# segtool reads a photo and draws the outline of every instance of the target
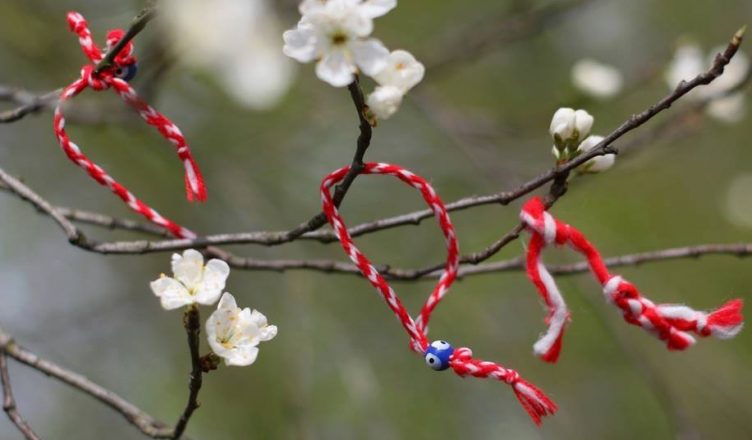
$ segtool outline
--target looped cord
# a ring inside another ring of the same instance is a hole
[[[203,177],[179,128],[166,117],[139,98],[135,90],[124,80],[117,76],[123,69],[127,69],[135,65],[136,59],[133,53],[133,43],[129,41],[114,58],[113,64],[97,73],[95,66],[104,59],[101,51],[94,41],[86,21],[82,15],[76,12],[71,12],[66,16],[70,30],[78,35],[81,49],[91,63],[83,66],[81,70],[81,76],[62,91],[54,113],[54,128],[56,137],[61,147],[71,161],[82,168],[95,180],[102,185],[107,187],[132,209],[154,223],[165,228],[173,235],[180,238],[195,238],[195,233],[162,216],[149,206],[137,198],[121,184],[116,181],[84,154],[76,144],[71,141],[65,130],[65,121],[62,111],[63,104],[79,94],[87,88],[97,91],[112,89],[150,125],[154,126],[164,138],[174,146],[184,169],[187,200],[206,201],[206,190]],[[107,46],[108,50],[118,43],[125,33],[119,29],[109,31],[107,38]]]
[[[556,362],[560,353],[563,335],[570,316],[563,298],[553,278],[542,262],[541,253],[546,246],[567,244],[577,252],[585,256],[593,274],[603,288],[604,298],[621,310],[625,321],[641,327],[665,342],[669,350],[683,350],[694,344],[696,340],[689,332],[702,336],[714,336],[720,339],[727,339],[736,335],[743,327],[742,299],[730,300],[714,312],[702,312],[683,305],[671,304],[656,304],[641,295],[637,287],[620,277],[609,272],[599,252],[579,230],[554,218],[546,209],[541,199],[536,197],[524,204],[520,217],[531,236],[527,251],[526,267],[528,275],[544,300],[548,310],[547,323],[549,328],[534,345],[534,352],[546,362]]]
[[[459,264],[459,252],[456,234],[445,206],[433,188],[424,178],[396,165],[381,163],[365,163],[359,174],[377,174],[393,176],[418,190],[437,219],[447,245],[447,261],[438,282],[426,300],[418,317],[414,320],[402,304],[396,293],[370,261],[355,245],[347,227],[334,204],[330,191],[331,187],[340,182],[350,170],[349,166],[338,169],[324,178],[320,187],[323,210],[345,252],[367,280],[373,285],[402,325],[410,339],[410,348],[428,359],[429,341],[427,336],[429,320],[433,311],[446,294],[456,278]],[[458,375],[494,379],[509,384],[513,389],[517,398],[536,424],[540,424],[543,416],[555,413],[557,407],[545,394],[533,385],[521,378],[517,372],[495,363],[472,358],[472,350],[463,347],[455,350],[445,342],[440,341],[441,345],[453,351],[445,368],[450,368]],[[430,362],[438,362],[438,358],[434,357]]]

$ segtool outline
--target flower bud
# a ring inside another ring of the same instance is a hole
[[[573,137],[576,137],[575,142],[586,138],[590,133],[594,120],[593,116],[584,110],[577,110],[575,113],[575,120],[574,124],[575,130]]]
[[[398,109],[402,101],[404,92],[400,88],[393,86],[379,86],[367,97],[367,104],[372,113],[380,119],[386,119],[393,115]]]
[[[596,156],[583,164],[577,169],[581,173],[597,173],[605,171],[613,166],[616,158],[614,154],[605,154],[607,155]],[[601,136],[594,135],[586,138],[578,147],[577,152],[581,154],[593,149],[596,146],[605,139]]]
[[[554,113],[550,127],[550,133],[554,141],[555,155],[559,161],[566,161],[575,156],[580,141],[588,136],[593,125],[594,119],[586,110],[576,110],[569,108],[561,108]]]
[[[552,137],[557,145],[563,143],[565,139],[567,139],[571,137],[574,127],[575,111],[570,108],[560,108],[555,112],[550,125],[550,133]]]

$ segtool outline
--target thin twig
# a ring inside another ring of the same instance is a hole
[[[25,90],[12,88],[3,86],[0,86],[0,100],[6,100],[21,104],[20,106],[6,111],[0,112],[0,123],[11,123],[19,120],[26,116],[54,106],[62,89],[58,89],[53,91],[41,94],[36,94]]]
[[[142,10],[134,17],[128,29],[123,37],[108,51],[100,62],[95,67],[94,73],[99,73],[103,70],[112,66],[115,58],[124,47],[145,28],[149,21],[155,16],[156,10],[156,0],[149,0]]]
[[[30,114],[46,109],[54,108],[57,103],[62,88],[40,94],[34,94],[24,90],[5,87],[0,86],[0,100],[8,100],[20,103],[20,106],[0,113],[0,123],[9,123],[17,121]],[[111,66],[116,56],[125,46],[129,42],[144,29],[147,24],[154,16],[156,11],[156,0],[150,0],[144,8],[133,19],[130,26],[121,40],[107,52],[103,58],[95,67],[95,73],[99,73],[104,69]]]
[[[11,421],[23,435],[28,440],[40,440],[31,427],[18,411],[16,405],[12,389],[8,369],[6,352],[0,352],[0,381],[2,385],[4,397],[3,402],[3,409]]]
[[[84,241],[83,236],[77,228],[64,216],[59,213],[51,204],[20,181],[0,168],[0,181],[15,194],[35,207],[40,211],[51,217],[60,227],[64,232],[70,243],[79,245]]]
[[[198,395],[202,385],[202,367],[201,363],[199,335],[201,326],[200,319],[200,313],[198,307],[192,305],[185,313],[183,319],[184,327],[186,331],[192,367],[190,375],[188,400],[184,410],[175,426],[171,439],[180,439],[186,428],[192,414],[201,405],[198,401]]]
[[[645,263],[678,259],[697,258],[709,255],[723,255],[741,257],[752,256],[752,243],[734,243],[730,244],[706,244],[666,249],[611,257],[603,260],[608,267],[636,266]],[[294,270],[301,270],[337,274],[361,275],[360,270],[353,264],[345,261],[318,259],[302,260],[260,260],[231,256],[225,261],[234,268],[258,271],[284,272]],[[517,257],[497,262],[476,264],[472,263],[464,263],[459,270],[458,278],[491,273],[498,273],[525,270],[524,261]],[[397,281],[413,281],[438,277],[443,266],[415,269],[398,268],[387,265],[375,265],[385,278]],[[565,276],[578,274],[589,271],[587,261],[573,264],[552,265],[548,268],[552,274]],[[511,241],[511,234],[506,236],[508,241]]]
[[[169,428],[164,424],[115,393],[93,382],[80,374],[64,368],[48,360],[43,359],[15,342],[6,331],[0,328],[0,352],[4,353],[16,360],[32,368],[69,385],[93,397],[123,415],[125,419],[139,429],[142,433],[153,438],[173,438],[173,429]]]

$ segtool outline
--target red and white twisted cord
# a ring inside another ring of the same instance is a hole
[[[367,280],[373,285],[400,322],[410,338],[411,349],[425,356],[435,342],[430,345],[427,336],[430,317],[435,308],[446,294],[456,278],[459,262],[459,250],[456,234],[444,204],[430,184],[423,178],[399,166],[382,163],[366,163],[359,174],[377,174],[394,176],[403,182],[417,189],[436,217],[445,239],[447,250],[447,260],[442,275],[424,304],[418,317],[414,320],[402,304],[397,294],[364,254],[357,248],[331,196],[330,189],[344,178],[350,170],[349,166],[338,169],[324,178],[320,187],[323,211],[340,242],[345,252]],[[515,370],[508,369],[498,364],[473,358],[470,348],[462,347],[452,351],[447,360],[447,367],[452,369],[458,376],[469,376],[494,379],[508,384],[513,387],[516,396],[536,424],[540,424],[542,417],[555,413],[557,407],[545,394],[532,384],[522,379]]]
[[[542,262],[541,254],[545,246],[566,244],[586,258],[593,274],[603,288],[606,300],[622,310],[624,318],[627,322],[641,327],[667,343],[669,350],[683,350],[694,344],[696,339],[689,332],[705,337],[711,335],[721,339],[727,339],[736,335],[743,327],[742,300],[736,299],[729,301],[713,312],[698,311],[686,306],[677,304],[656,304],[641,295],[638,289],[620,276],[609,273],[600,254],[579,230],[556,219],[547,212],[541,199],[536,197],[525,203],[520,216],[531,236],[527,251],[527,274],[543,298],[549,311],[547,318],[548,330],[534,345],[534,353],[547,362],[556,362],[560,353],[563,335],[570,316],[563,298],[553,278]]]
[[[107,187],[128,205],[132,209],[151,221],[165,228],[178,238],[192,238],[196,235],[189,230],[166,218],[136,197],[84,154],[76,144],[71,141],[65,130],[65,121],[62,111],[63,104],[88,88],[99,91],[111,88],[128,104],[135,109],[148,124],[154,126],[164,138],[174,145],[185,170],[185,185],[188,200],[204,201],[206,197],[206,190],[203,177],[179,128],[166,117],[139,98],[135,90],[124,80],[116,76],[116,72],[135,64],[132,42],[128,42],[120,52],[115,56],[113,66],[103,69],[100,73],[95,73],[95,65],[103,60],[103,54],[94,41],[83,16],[75,12],[69,12],[67,18],[70,29],[78,35],[81,48],[91,63],[83,66],[80,77],[63,89],[54,113],[54,129],[57,140],[69,159],[82,168],[97,182]],[[110,30],[107,36],[107,45],[110,49],[125,35],[121,29]]]

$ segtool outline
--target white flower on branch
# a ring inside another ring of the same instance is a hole
[[[575,87],[584,93],[595,98],[606,99],[616,96],[622,89],[623,85],[623,77],[620,71],[615,67],[601,63],[592,59],[585,58],[578,61],[573,65],[571,73],[572,81]]]
[[[416,60],[412,54],[404,50],[394,50],[389,55],[385,68],[374,75],[376,82],[383,86],[392,86],[401,90],[405,93],[415,86],[423,79],[425,71],[423,64]]]
[[[689,99],[699,100],[712,98],[706,109],[708,115],[722,122],[729,123],[735,123],[741,121],[746,113],[746,107],[744,93],[740,91],[728,93],[731,89],[743,81],[750,68],[750,60],[743,52],[738,51],[725,68],[722,75],[706,86],[697,88],[688,95]],[[700,47],[694,44],[685,44],[678,47],[665,73],[665,80],[670,88],[676,87],[680,81],[687,81],[706,70],[708,65],[712,65],[716,54],[723,51],[723,48],[716,48],[709,53],[706,61]]]
[[[597,173],[605,171],[612,167],[614,165],[616,158],[615,154],[607,154],[605,155],[597,156],[589,160],[580,166],[577,170],[581,173]],[[595,135],[591,135],[584,140],[580,144],[577,151],[581,154],[591,150],[602,141],[603,141],[604,137]]]
[[[550,125],[550,134],[554,141],[553,153],[559,160],[566,161],[574,154],[581,141],[588,136],[593,125],[594,119],[586,110],[575,110],[571,108],[560,108],[555,112]]]
[[[389,51],[378,39],[368,38],[373,29],[373,17],[386,12],[385,1],[365,2],[358,0],[305,0],[300,9],[303,16],[295,28],[287,31],[283,34],[284,44],[283,50],[284,54],[303,63],[317,61],[316,74],[322,80],[336,87],[344,87],[353,81],[356,73],[363,72],[371,77],[386,67]]]
[[[396,112],[401,104],[403,97],[407,92],[421,81],[425,73],[425,69],[422,63],[418,62],[412,54],[404,50],[395,50],[389,54],[386,67],[376,74],[374,78],[379,85],[367,98],[367,103],[371,111],[380,119],[387,119]]]
[[[172,270],[175,278],[162,274],[160,278],[150,283],[150,287],[155,295],[159,297],[163,308],[170,310],[196,303],[206,305],[214,304],[220,296],[224,287],[230,271],[229,266],[223,260],[211,259],[204,265],[203,255],[194,249],[187,249],[182,255],[172,254]]]
[[[267,109],[277,104],[289,88],[293,79],[295,67],[291,61],[281,53],[281,43],[278,36],[282,29],[277,18],[272,0],[165,0],[160,14],[171,43],[181,57],[181,61],[201,69],[216,77],[224,87],[227,93],[241,104],[253,109]]]
[[[229,366],[247,366],[255,362],[259,351],[258,344],[263,341],[269,341],[277,335],[277,326],[269,325],[265,316],[256,310],[251,311],[249,308],[239,309],[234,298],[230,293],[224,293],[221,298],[216,311],[211,314],[206,323],[208,341],[214,353],[225,360],[225,364]]]

